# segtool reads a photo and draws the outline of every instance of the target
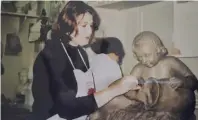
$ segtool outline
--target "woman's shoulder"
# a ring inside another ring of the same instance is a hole
[[[50,39],[52,40],[47,40],[45,43],[44,49],[41,51],[41,54],[46,57],[49,58],[49,59],[54,57],[54,55],[58,55],[56,54],[60,53],[60,44],[58,40],[56,39]]]

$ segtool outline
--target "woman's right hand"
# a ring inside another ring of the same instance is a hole
[[[138,86],[138,81],[136,77],[132,76],[126,76],[112,84],[107,88],[98,92],[97,92],[94,94],[96,102],[99,108],[100,107],[102,106],[111,100],[115,97],[123,94],[129,91],[130,90],[136,90],[140,89],[140,86]]]
[[[138,84],[138,79],[136,77],[129,75],[131,76],[126,76],[124,77],[120,80],[119,81],[117,84],[119,86],[117,86],[119,89],[119,93],[120,91],[122,95],[123,94],[129,91],[130,90],[137,90],[141,88]]]

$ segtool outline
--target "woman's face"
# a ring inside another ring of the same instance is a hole
[[[79,17],[78,15],[76,19],[77,23],[77,28],[76,28],[78,31],[77,35],[75,29],[74,31],[71,35],[72,41],[75,45],[78,45],[83,46],[88,44],[90,40],[92,34],[93,16],[89,13],[87,11],[87,13],[79,15]]]

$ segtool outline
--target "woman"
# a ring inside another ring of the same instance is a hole
[[[113,98],[128,91],[132,88],[136,89],[138,81],[132,77],[126,77],[117,84],[109,88],[104,89],[98,92],[88,91],[89,90],[83,81],[88,81],[90,88],[94,87],[93,75],[89,70],[89,62],[87,54],[81,46],[87,45],[92,37],[94,33],[99,27],[99,18],[97,14],[94,9],[83,2],[75,1],[69,1],[63,9],[59,15],[57,22],[57,29],[53,29],[51,34],[52,39],[46,42],[45,48],[40,52],[35,61],[33,72],[33,83],[32,88],[34,100],[33,107],[33,113],[36,117],[35,120],[45,120],[53,115],[58,114],[62,118],[69,120],[74,119],[80,119],[84,120],[87,114],[88,115],[96,110],[101,107]],[[85,93],[85,89],[87,90]]]

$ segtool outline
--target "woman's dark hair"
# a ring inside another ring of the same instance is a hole
[[[118,56],[119,56],[119,60],[118,63],[121,64],[122,64],[123,59],[125,55],[125,51],[124,50],[123,45],[119,39],[115,37],[105,37],[107,38],[102,38],[96,39],[96,41],[92,44],[91,45],[92,50],[96,53],[98,54],[103,53],[105,54],[114,53]]]
[[[81,1],[69,1],[62,10],[59,15],[58,18],[57,22],[55,24],[52,28],[52,37],[54,32],[56,36],[60,37],[60,38],[67,34],[68,37],[75,29],[77,34],[77,32],[78,32],[76,28],[77,26],[76,17],[79,15],[84,14],[88,12],[93,16],[93,28],[92,26],[93,33],[93,35],[95,31],[98,30],[100,23],[100,18],[96,11],[90,6],[85,3]]]

